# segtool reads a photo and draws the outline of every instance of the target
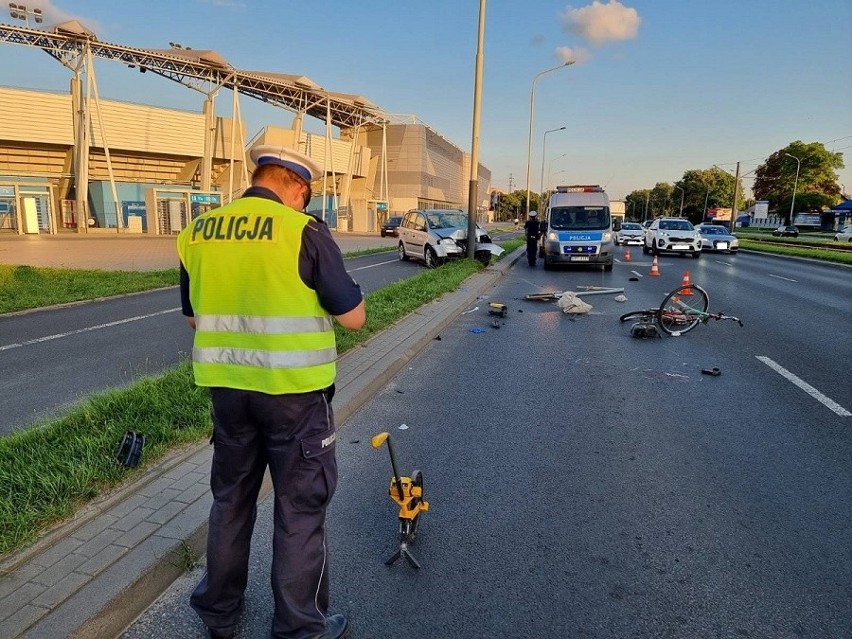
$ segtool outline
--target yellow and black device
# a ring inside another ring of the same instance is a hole
[[[489,315],[503,317],[507,317],[508,313],[508,309],[506,305],[501,303],[495,302],[490,302],[488,311]]]
[[[399,524],[400,547],[385,563],[390,566],[402,557],[413,567],[419,569],[420,565],[408,550],[408,546],[414,543],[420,514],[429,509],[429,504],[423,499],[423,474],[418,470],[413,471],[410,476],[400,476],[397,465],[395,452],[389,433],[383,431],[372,438],[371,443],[374,448],[378,448],[387,443],[393,471],[393,476],[390,481],[389,495],[399,508],[398,518]]]

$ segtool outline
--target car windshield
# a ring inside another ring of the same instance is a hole
[[[389,218],[387,223],[390,224],[394,224],[399,225],[401,222],[402,218],[400,217],[392,217],[390,218]]]
[[[623,224],[622,225],[622,230],[642,230],[642,228],[640,224],[630,223],[625,223]]]
[[[705,227],[701,227],[700,231],[704,234],[708,234],[727,235],[727,231],[722,227],[710,226]]]
[[[661,221],[659,225],[659,230],[668,230],[689,231],[693,230],[693,227],[689,221],[685,220],[668,220],[664,221]]]
[[[467,228],[467,216],[460,213],[432,213],[427,215],[429,226],[434,229],[461,228]]]
[[[557,207],[550,210],[550,227],[558,230],[593,230],[608,229],[610,225],[610,216],[608,207],[596,206],[575,206],[571,207]]]

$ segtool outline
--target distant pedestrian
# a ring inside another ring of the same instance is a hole
[[[528,265],[532,267],[536,266],[538,250],[538,241],[540,237],[540,226],[537,217],[537,212],[533,209],[529,214],[528,218],[524,226],[526,236],[527,254]]]
[[[514,220],[514,224],[516,232],[518,229],[519,231],[520,221],[518,217],[517,216]]]
[[[238,200],[197,217],[178,237],[182,310],[195,333],[192,358],[195,384],[211,388],[214,449],[210,482],[213,495],[207,545],[207,571],[189,600],[214,639],[232,638],[241,612],[247,581],[250,544],[257,511],[257,496],[268,466],[274,491],[274,534],[272,544],[272,588],[275,605],[270,637],[296,639],[336,639],[348,633],[348,620],[342,615],[328,616],[329,584],[325,512],[336,488],[335,428],[331,406],[336,372],[336,348],[332,317],[346,329],[360,329],[367,318],[361,290],[347,273],[340,250],[323,222],[303,212],[311,198],[311,182],[322,174],[311,158],[281,146],[260,146],[250,152],[256,166],[250,187]]]

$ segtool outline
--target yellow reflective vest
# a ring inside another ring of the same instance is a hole
[[[302,393],[326,388],[333,383],[336,371],[336,346],[331,316],[321,306],[316,292],[305,285],[299,274],[299,256],[302,245],[302,233],[310,217],[267,198],[245,197],[195,218],[178,236],[178,253],[190,279],[190,300],[195,314],[196,328],[192,357],[196,385],[258,391],[270,394]]]

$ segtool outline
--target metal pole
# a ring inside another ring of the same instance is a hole
[[[679,213],[679,217],[683,217],[684,196],[685,192],[683,188],[676,185],[675,184],[675,188],[680,189],[682,194],[681,197],[680,208]]]
[[[476,219],[478,195],[478,165],[481,101],[481,89],[483,70],[483,56],[486,4],[486,0],[480,0],[479,9],[478,41],[476,60],[473,120],[471,161],[470,166],[470,180],[468,202],[467,258],[474,258],[476,239]]]
[[[735,184],[731,214],[730,228],[729,229],[732,235],[734,233],[737,214],[737,206],[739,185],[740,173],[740,162],[738,161],[736,165]]]
[[[648,207],[650,195],[650,191],[649,190],[646,194],[645,205],[643,217],[643,222],[647,219],[648,211]]]
[[[794,159],[797,161],[797,167],[792,198],[791,202],[790,215],[788,224],[793,224],[794,214],[794,206],[796,194],[800,165],[800,159],[797,157],[785,152],[785,155]]]
[[[531,154],[533,134],[535,86],[539,77],[545,74],[576,63],[574,60],[569,60],[561,65],[548,69],[537,74],[533,80],[530,95],[530,108],[529,129],[528,148],[527,161],[526,190],[527,194],[526,199],[526,215],[530,210],[531,166]]]
[[[564,130],[567,128],[564,126],[556,129],[545,131],[543,138],[542,159],[541,168],[540,187],[540,191],[543,195],[545,190],[544,180],[545,158],[546,141],[546,137],[548,133]]]
[[[710,189],[708,189],[706,194],[705,199],[702,215],[702,222],[706,219],[707,215],[707,206],[709,195]]]

